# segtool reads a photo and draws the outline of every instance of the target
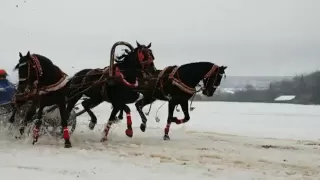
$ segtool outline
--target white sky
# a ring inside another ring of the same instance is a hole
[[[0,68],[5,68],[10,72],[18,60],[20,50],[24,55],[29,50],[33,53],[38,53],[46,56],[66,72],[72,74],[76,71],[86,68],[102,68],[109,64],[110,49],[113,43],[120,40],[124,40],[134,44],[136,40],[144,44],[151,42],[158,68],[163,68],[168,65],[180,64],[201,60],[210,61],[222,65],[228,65],[227,75],[265,75],[272,76],[293,75],[310,71],[317,70],[320,66],[320,0],[314,0],[25,0],[0,0]]]

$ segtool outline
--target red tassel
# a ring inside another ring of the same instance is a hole
[[[127,118],[127,126],[132,126],[132,123],[131,114],[129,113],[126,114]]]
[[[182,124],[184,119],[177,119],[176,122],[176,124]]]
[[[35,127],[33,130],[33,138],[36,139],[39,137],[39,128]]]
[[[138,53],[138,58],[141,63],[143,63],[144,57],[144,56],[141,50],[139,50]]]
[[[167,124],[164,131],[165,131],[165,134],[168,134],[170,129],[170,125],[172,124]]]
[[[69,133],[68,127],[64,127],[63,130],[63,135],[64,139],[69,139],[70,138]]]

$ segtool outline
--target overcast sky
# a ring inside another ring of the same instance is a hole
[[[134,44],[136,40],[145,45],[152,41],[152,47],[156,60],[156,66],[161,69],[168,65],[181,64],[196,61],[208,61],[229,67],[227,71],[227,75],[263,75],[274,76],[293,75],[319,69],[320,65],[320,0],[315,0],[25,0],[0,0],[0,68],[5,68],[10,72],[19,59],[18,52],[25,54],[29,50],[33,53],[38,53],[46,56],[70,75],[84,68],[102,68],[109,64],[110,49],[113,43],[120,40],[124,40]]]

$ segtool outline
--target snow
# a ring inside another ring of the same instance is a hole
[[[125,120],[113,126],[108,142],[100,143],[102,127],[110,114],[111,104],[103,103],[94,110],[98,118],[99,123],[93,131],[88,130],[88,116],[85,114],[79,117],[79,125],[72,137],[73,148],[64,150],[62,141],[52,137],[41,137],[38,144],[32,146],[30,140],[15,140],[7,136],[3,130],[0,135],[0,175],[7,180],[28,179],[37,180],[44,179],[48,180],[101,179],[144,180],[173,179],[177,180],[212,179],[244,180],[253,179],[319,179],[320,175],[320,120],[320,106],[290,105],[284,104],[242,103],[208,102],[194,102],[196,109],[190,113],[192,119],[185,125],[173,125],[170,132],[171,140],[166,142],[162,139],[167,113],[167,106],[163,106],[159,111],[160,123],[155,122],[156,112],[163,102],[159,101],[153,105],[150,115],[146,132],[140,132],[139,126],[141,121],[133,105],[130,105],[134,124],[134,138],[129,138],[124,135],[125,125]],[[181,112],[174,112],[179,117],[183,116]],[[149,107],[144,108],[146,112]]]
[[[295,97],[295,95],[284,95],[280,96],[273,100],[276,101],[289,101],[294,99]]]
[[[224,93],[235,94],[235,91],[238,89],[232,88],[220,88],[220,91]]]

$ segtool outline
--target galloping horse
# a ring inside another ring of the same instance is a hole
[[[157,70],[156,75],[152,77],[148,77],[145,79],[146,83],[145,91],[141,91],[144,97],[135,103],[137,109],[142,120],[140,127],[141,131],[145,132],[146,128],[147,120],[142,110],[144,106],[149,104],[157,100],[169,101],[168,106],[168,113],[167,124],[164,130],[164,140],[170,140],[169,134],[170,126],[172,122],[179,124],[185,123],[189,121],[190,117],[188,107],[188,101],[191,97],[195,95],[196,91],[195,87],[199,84],[202,79],[203,83],[203,87],[201,89],[203,94],[209,97],[213,96],[214,92],[220,84],[222,78],[225,73],[226,66],[218,66],[210,62],[197,62],[193,63],[185,64],[179,67],[177,66],[170,66],[162,70]],[[184,114],[184,119],[179,119],[173,116],[174,109],[179,103],[181,107]]]
[[[156,73],[156,75],[160,73],[159,72],[156,68],[154,64],[154,58],[153,59],[153,61],[147,61],[143,64],[144,66],[143,70],[138,73],[138,80],[141,82],[144,82],[147,77],[153,77]],[[143,83],[142,84],[140,83],[140,87],[138,91],[138,93],[139,91],[142,95],[144,91],[146,91],[145,87],[143,87]],[[116,117],[114,118],[121,120],[123,119],[123,110],[120,110],[119,115]],[[117,58],[120,58],[125,57],[125,54],[119,57]],[[150,53],[152,56],[153,57],[153,54],[151,50],[150,50],[151,52]],[[114,112],[114,113],[118,114],[115,112]]]
[[[22,134],[27,123],[31,121],[33,116],[36,112],[36,108],[39,107],[37,115],[37,119],[35,123],[35,127],[33,129],[33,144],[38,141],[39,135],[40,127],[42,123],[42,116],[44,107],[53,105],[57,105],[59,108],[61,119],[61,125],[63,129],[63,137],[65,141],[64,146],[66,149],[71,147],[70,137],[68,127],[68,118],[65,105],[66,103],[65,94],[67,94],[69,89],[66,85],[68,81],[67,76],[60,68],[53,64],[51,60],[44,56],[37,54],[32,54],[28,51],[25,57],[20,52],[19,55],[20,56],[19,63],[15,66],[15,70],[19,69],[18,70],[19,76],[19,80],[17,88],[17,93],[14,98],[14,102],[18,107],[25,102],[31,100],[32,104],[27,113],[27,115],[24,120],[24,125],[20,130],[21,134]],[[15,121],[13,120],[16,109],[12,116],[10,121]]]
[[[123,110],[126,112],[127,122],[127,129],[125,132],[128,137],[132,137],[133,135],[130,109],[126,104],[132,103],[136,102],[140,95],[137,91],[133,90],[138,88],[137,78],[137,74],[144,70],[145,65],[153,61],[154,57],[150,48],[151,46],[151,42],[148,46],[140,45],[137,41],[137,47],[135,48],[128,43],[120,41],[122,42],[116,43],[112,48],[110,61],[113,61],[116,46],[121,45],[127,46],[130,50],[126,50],[126,53],[114,60],[117,63],[113,65],[112,64],[104,69],[85,69],[78,72],[70,81],[70,89],[72,89],[68,96],[69,99],[67,107],[67,111],[70,112],[74,107],[78,100],[85,94],[88,98],[82,102],[82,105],[91,118],[89,126],[90,130],[94,129],[98,119],[90,109],[95,107],[104,101],[110,102],[113,106],[113,110],[110,115],[107,125],[104,131],[104,136],[100,141],[105,141],[112,124],[116,119],[116,114],[119,110]],[[112,75],[105,73],[109,71],[112,68]],[[95,84],[92,82],[101,82]],[[112,79],[115,75],[116,79]],[[78,115],[84,112],[80,112]]]

